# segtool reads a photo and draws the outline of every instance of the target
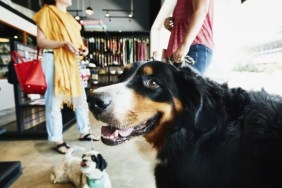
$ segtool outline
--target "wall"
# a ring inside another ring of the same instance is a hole
[[[34,12],[29,9],[22,6],[18,5],[14,3],[10,0],[1,0],[2,2],[17,10],[22,13],[31,18],[34,13]]]
[[[13,85],[9,84],[6,79],[0,79],[0,97],[1,101],[0,110],[13,108],[15,107],[14,98]]]
[[[36,35],[36,25],[30,22],[16,14],[8,10],[4,7],[0,5],[0,21],[1,21],[9,25],[18,29],[26,32],[34,36]],[[2,4],[2,2],[16,10],[28,17],[30,18],[33,14],[32,11],[29,10],[25,8],[12,3],[8,0],[6,0],[1,2]]]
[[[229,62],[231,56],[234,51],[233,49],[238,46],[238,38],[234,37],[241,28],[238,27],[239,22],[238,15],[239,10],[241,6],[241,0],[215,0],[214,21],[214,39],[215,43],[214,56],[215,61],[219,63],[225,62]],[[151,52],[156,51],[158,52],[158,59],[161,59],[162,55],[162,51],[167,48],[170,32],[164,28],[163,24],[166,17],[170,16],[176,4],[177,0],[164,0],[162,6],[156,19],[152,27],[151,32]],[[221,67],[227,64],[220,64]]]

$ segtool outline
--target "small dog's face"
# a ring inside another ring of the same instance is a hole
[[[84,153],[82,157],[81,166],[81,170],[83,174],[92,179],[100,179],[103,174],[104,169],[107,167],[107,163],[100,153],[99,153],[95,151],[89,151],[85,153]]]

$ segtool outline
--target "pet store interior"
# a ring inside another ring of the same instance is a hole
[[[35,59],[37,52],[36,36],[37,32],[36,25],[32,18],[42,5],[42,0],[0,0],[0,154],[0,188],[45,187],[61,188],[74,187],[73,183],[53,183],[50,178],[54,166],[62,162],[65,156],[55,152],[47,139],[45,121],[44,96],[39,94],[24,94],[18,83],[11,83],[9,79],[9,65],[12,61],[11,52],[15,50],[27,60]],[[117,83],[119,75],[122,74],[124,66],[139,61],[147,61],[153,59],[165,61],[163,53],[167,46],[170,32],[165,29],[163,24],[166,17],[171,16],[171,12],[177,0],[72,0],[72,4],[67,10],[77,21],[82,27],[81,34],[89,49],[88,59],[83,60],[81,74],[86,92],[104,86]],[[282,96],[282,88],[278,87],[282,73],[282,23],[280,19],[282,15],[280,8],[282,4],[279,0],[216,0],[215,4],[214,17],[214,39],[215,43],[213,59],[205,75],[207,77],[221,83],[227,82],[230,87],[237,86],[250,90],[259,90],[263,87],[266,91]],[[100,141],[91,142],[79,141],[74,113],[67,107],[62,108],[64,139],[72,146],[78,146],[89,150],[93,149],[101,153],[108,164],[106,170],[113,188],[154,188],[155,186],[152,160],[145,157],[139,153],[146,152],[148,146],[143,143],[142,137],[114,147],[105,145]],[[106,53],[95,47],[99,41],[107,40],[118,43],[119,40],[127,40],[132,42],[141,49],[142,53],[138,53],[133,49],[125,49],[119,53],[113,54]],[[96,120],[93,115],[89,114],[92,133],[99,137],[102,123]],[[125,60],[125,54],[134,54]]]

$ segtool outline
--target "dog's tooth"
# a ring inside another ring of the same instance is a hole
[[[112,139],[118,138],[118,134],[119,134],[118,130],[116,130],[113,132],[114,133],[110,135],[109,138]]]
[[[119,135],[119,131],[117,129],[114,133],[115,138],[117,138]]]

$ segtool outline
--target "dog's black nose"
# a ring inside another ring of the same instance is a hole
[[[100,113],[106,110],[110,105],[112,101],[111,101],[110,97],[103,93],[94,93],[96,92],[92,93],[89,97],[90,109],[94,111],[96,113]]]

